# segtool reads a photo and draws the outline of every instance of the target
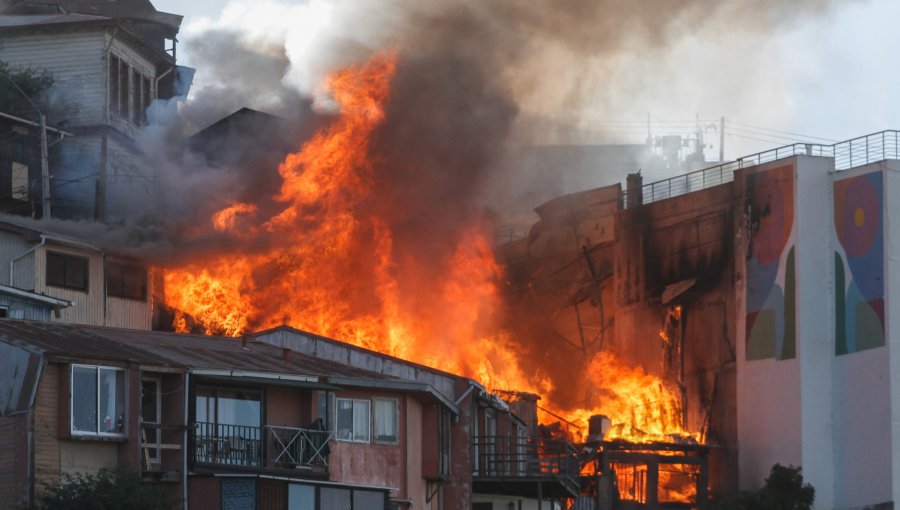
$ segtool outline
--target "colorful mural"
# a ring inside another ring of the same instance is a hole
[[[795,262],[793,242],[794,208],[794,165],[787,165],[749,174],[746,179],[750,224],[750,235],[745,275],[747,279],[746,312],[746,359],[753,360],[773,358],[778,359],[796,358],[796,291]]]
[[[835,256],[835,354],[840,355],[885,345],[884,322],[884,247],[883,224],[883,178],[881,172],[874,172],[834,182],[834,219],[837,242]]]

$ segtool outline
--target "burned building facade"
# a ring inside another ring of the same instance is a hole
[[[798,144],[746,157],[733,162],[645,185],[631,175],[624,192],[618,185],[560,197],[535,209],[540,217],[527,238],[502,246],[513,299],[533,316],[529,324],[555,336],[554,351],[545,358],[589,359],[598,352],[611,352],[623,362],[656,374],[680,393],[684,426],[709,447],[711,497],[715,498],[760,486],[774,463],[802,466],[804,478],[816,488],[816,508],[857,508],[890,505],[898,498],[897,405],[892,400],[900,373],[892,346],[892,318],[900,318],[889,277],[900,270],[894,259],[899,234],[889,218],[896,217],[898,132],[888,131],[827,146]],[[604,407],[589,382],[569,388],[563,397]],[[648,502],[646,493],[631,500]]]

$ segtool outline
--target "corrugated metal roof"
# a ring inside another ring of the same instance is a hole
[[[290,351],[286,359],[282,349],[261,342],[249,341],[245,344],[238,338],[182,334],[8,319],[0,319],[0,340],[41,352],[48,359],[78,359],[136,363],[142,365],[159,366],[190,369],[225,369],[322,376],[341,376],[383,379],[392,379],[388,376]]]

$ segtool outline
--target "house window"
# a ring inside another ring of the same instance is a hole
[[[375,442],[382,443],[397,443],[399,434],[398,425],[398,401],[395,399],[381,398],[374,398],[374,428]]]
[[[161,414],[161,378],[142,378],[141,411],[141,421],[144,426],[143,437],[143,442],[157,445],[161,443],[161,431],[159,427]],[[152,464],[160,464],[160,449],[158,446],[144,449],[147,461]]]
[[[336,438],[339,440],[359,442],[368,442],[370,434],[370,402],[367,400],[361,400],[338,398],[336,401]]]
[[[48,285],[73,289],[84,291],[88,291],[88,258],[82,257],[74,256],[51,252],[47,252],[46,257],[46,280]]]
[[[114,55],[110,55],[109,63],[108,96],[108,105],[111,112],[115,114],[120,114],[119,103],[119,85],[120,59]]]
[[[106,284],[108,296],[142,300],[146,300],[147,294],[147,273],[146,268],[138,265],[115,262],[108,262],[106,269]]]
[[[108,89],[109,97],[108,103],[110,112],[122,119],[131,121],[135,125],[143,125],[146,121],[146,110],[153,98],[152,82],[151,78],[141,73],[137,68],[132,66],[114,54],[110,54],[109,62]]]
[[[259,391],[237,389],[199,388],[196,395],[195,406],[195,459],[200,462],[224,464],[259,466],[262,461],[261,423],[261,400]]]
[[[84,365],[73,365],[71,379],[71,433],[78,435],[119,436],[124,435],[126,423],[126,382],[124,369]]]

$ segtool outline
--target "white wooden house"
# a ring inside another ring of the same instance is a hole
[[[0,59],[14,68],[28,68],[50,72],[55,82],[38,104],[43,105],[48,121],[75,134],[51,148],[51,205],[54,218],[114,220],[141,213],[140,208],[151,204],[155,189],[153,170],[135,146],[134,138],[146,121],[146,111],[152,100],[172,97],[178,72],[175,64],[174,39],[181,21],[181,16],[158,12],[147,1],[110,2],[18,2],[14,0],[8,14],[0,15]]]

